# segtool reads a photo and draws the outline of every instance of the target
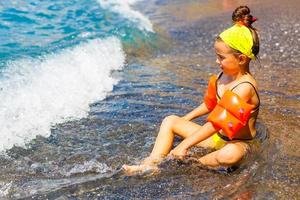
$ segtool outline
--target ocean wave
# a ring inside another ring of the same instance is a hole
[[[19,60],[8,63],[6,67],[1,71],[0,87],[0,135],[2,139],[0,142],[0,151],[8,149],[15,145],[19,146],[23,146],[38,135],[46,137],[50,135],[50,130],[52,125],[63,122],[67,120],[81,118],[86,116],[89,109],[89,104],[95,101],[103,99],[118,81],[117,79],[111,77],[111,71],[120,69],[124,66],[125,58],[121,43],[118,38],[113,37],[105,39],[95,39],[71,48],[63,50],[60,52],[46,55],[40,58],[35,58]]]
[[[153,26],[149,19],[139,12],[135,10],[134,10],[130,7],[141,0],[98,0],[98,1],[101,7],[105,9],[109,9],[114,12],[118,13],[122,15],[135,23],[137,23],[140,30],[144,30],[149,32],[153,32]]]

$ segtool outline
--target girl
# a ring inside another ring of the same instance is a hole
[[[173,115],[165,118],[162,123],[151,154],[139,165],[124,165],[123,168],[127,173],[139,172],[151,169],[155,170],[164,157],[170,155],[182,157],[187,155],[190,148],[196,146],[215,149],[215,151],[204,156],[199,159],[200,163],[209,167],[228,167],[233,166],[239,163],[245,155],[250,147],[249,143],[256,135],[255,123],[258,115],[258,110],[260,102],[257,90],[257,84],[249,70],[249,65],[250,61],[255,59],[259,51],[259,40],[257,32],[251,25],[257,20],[250,13],[250,9],[246,6],[240,6],[232,13],[233,26],[222,32],[216,40],[214,45],[217,59],[216,62],[219,66],[221,71],[218,76],[211,77],[209,82],[207,91],[202,104],[183,117]],[[208,114],[207,122],[202,126],[190,121],[205,114]],[[183,138],[182,142],[172,150],[173,142],[175,134]]]

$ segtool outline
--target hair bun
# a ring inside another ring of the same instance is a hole
[[[248,6],[240,6],[236,8],[232,14],[232,19],[234,23],[239,22],[243,24],[248,27],[251,27],[253,23],[258,19],[254,17],[250,14],[250,10]]]

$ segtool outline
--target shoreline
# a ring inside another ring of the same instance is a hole
[[[296,13],[300,8],[300,4],[293,0],[284,5],[280,0],[273,1],[269,0],[263,2],[255,1],[248,4],[254,16],[260,19],[254,25],[261,32],[261,42],[260,61],[252,63],[251,70],[258,81],[262,104],[259,119],[268,127],[270,134],[270,145],[274,145],[273,158],[265,163],[265,176],[270,176],[268,170],[269,166],[275,175],[280,181],[275,181],[270,177],[258,184],[252,183],[253,187],[261,194],[270,191],[274,192],[278,198],[287,198],[291,192],[299,191],[290,199],[299,198],[300,189],[292,185],[288,186],[282,177],[286,176],[289,182],[297,181],[297,176],[300,172],[300,165],[295,163],[300,154],[300,150],[297,146],[300,142],[300,132],[298,123],[300,119],[300,105],[299,100],[300,90],[298,86],[300,79],[300,57],[299,41],[300,15]],[[208,74],[217,72],[214,62],[214,55],[212,45],[215,35],[230,25],[232,8],[239,4],[243,4],[247,1],[222,1],[232,3],[223,9],[218,11],[222,4],[209,1],[202,4],[196,1],[181,2],[177,0],[173,3],[167,1],[163,6],[157,8],[156,13],[150,15],[150,19],[154,24],[154,28],[167,37],[173,42],[173,48],[162,56],[156,56],[144,62],[148,65],[155,66],[161,70],[175,74],[177,84],[193,88],[201,94],[206,87],[193,80],[197,79],[208,80]],[[282,162],[292,170],[292,172],[282,172]],[[145,9],[147,14],[151,10],[151,6]],[[265,192],[259,188],[266,184]],[[204,46],[207,50],[200,49]],[[166,16],[160,18],[156,16]]]
[[[257,126],[259,134],[268,128],[269,138],[262,144],[264,148],[257,149],[235,172],[226,175],[203,169],[196,163],[185,163],[169,160],[161,165],[162,173],[155,176],[139,176],[131,177],[121,174],[110,176],[111,172],[115,172],[121,164],[130,164],[137,163],[148,155],[152,148],[161,122],[165,117],[172,114],[183,115],[198,105],[202,100],[209,76],[218,72],[213,45],[216,35],[231,24],[230,20],[231,8],[246,1],[232,0],[227,1],[197,0],[159,0],[157,1],[136,3],[136,8],[153,22],[157,35],[142,35],[133,40],[132,49],[126,49],[127,56],[124,68],[113,71],[111,75],[119,80],[105,98],[89,105],[88,117],[72,120],[53,126],[49,137],[38,136],[27,144],[26,148],[14,147],[7,151],[7,155],[1,157],[0,161],[2,165],[0,187],[0,196],[4,198],[18,198],[25,195],[32,198],[54,199],[67,198],[130,199],[144,198],[149,199],[192,198],[203,199],[214,198],[235,199],[241,197],[263,199],[267,197],[271,199],[299,199],[300,190],[298,186],[300,170],[299,161],[299,128],[300,108],[299,102],[300,92],[298,87],[300,72],[299,22],[298,5],[295,0],[281,6],[281,2],[277,0],[260,2],[256,0],[251,2],[250,7],[259,21],[254,24],[261,31],[261,61],[252,63],[251,70],[259,83],[259,91],[262,103]],[[195,148],[190,152],[196,157],[208,153],[209,149]],[[204,117],[194,121],[201,124],[205,121]],[[101,83],[91,84],[96,87],[102,84],[100,77],[96,76]],[[222,8],[224,2],[232,6]]]

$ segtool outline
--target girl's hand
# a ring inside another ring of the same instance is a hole
[[[171,156],[179,157],[183,157],[187,155],[188,155],[188,150],[184,148],[180,147],[180,145],[179,145],[173,149],[170,153]]]

